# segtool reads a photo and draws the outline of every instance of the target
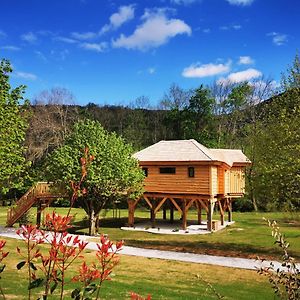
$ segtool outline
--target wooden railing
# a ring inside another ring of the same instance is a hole
[[[7,222],[6,226],[10,227],[20,219],[35,203],[41,199],[50,199],[62,197],[65,197],[64,193],[55,193],[51,192],[52,188],[51,183],[43,182],[38,182],[37,184],[32,187],[16,202],[15,207],[9,209],[8,211],[7,218]]]

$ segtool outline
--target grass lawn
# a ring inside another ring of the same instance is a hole
[[[104,283],[101,295],[101,299],[129,299],[129,292],[134,291],[144,296],[151,294],[153,299],[218,299],[207,285],[198,276],[213,286],[216,291],[227,299],[262,299],[266,300],[271,299],[276,299],[270,286],[265,277],[260,276],[254,271],[241,270],[221,267],[170,261],[166,260],[151,259],[125,256],[121,256],[119,265],[114,270],[114,275],[112,280]],[[20,259],[15,250],[16,246],[22,245],[22,241],[7,239],[7,247],[10,253],[5,262],[7,265],[5,270],[1,275],[2,279],[0,281],[8,299],[27,299],[27,293],[26,289],[27,285],[25,268],[19,271],[16,270],[16,265]],[[71,267],[66,288],[68,293],[64,299],[70,299],[70,292],[76,287],[76,283],[70,282],[70,278],[75,275],[79,262]],[[94,255],[93,251],[86,251],[85,256],[87,262],[92,262]],[[37,299],[38,290],[33,290],[33,299]],[[59,299],[57,294],[50,297],[50,299]]]
[[[279,259],[281,252],[275,244],[271,235],[271,231],[262,218],[269,218],[277,221],[282,231],[291,245],[290,250],[294,257],[300,260],[300,213],[292,215],[287,213],[282,213],[278,212],[274,213],[234,213],[233,217],[235,224],[229,226],[223,230],[205,235],[173,235],[153,234],[145,232],[124,231],[119,228],[127,223],[127,209],[120,210],[120,219],[112,219],[112,211],[108,211],[105,217],[101,216],[100,227],[100,231],[109,235],[112,240],[124,240],[126,246],[132,246],[179,251],[206,254],[256,258],[258,255],[265,258]],[[76,233],[86,234],[88,231],[88,222],[84,210],[74,208],[71,213],[75,216],[74,227],[73,231]],[[140,209],[136,211],[136,223],[149,217],[149,211]],[[4,225],[6,218],[6,207],[0,208],[0,225]],[[191,210],[189,213],[189,220],[196,220],[197,216],[195,211]],[[62,214],[67,212],[67,208],[56,208],[57,212]],[[35,215],[36,209],[32,207],[31,214]],[[157,218],[162,218],[162,213],[158,212]],[[54,209],[49,207],[47,212],[51,212]],[[180,217],[175,214],[175,219]]]

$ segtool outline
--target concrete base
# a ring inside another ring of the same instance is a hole
[[[187,230],[182,230],[181,227],[182,226],[180,221],[176,222],[175,220],[173,224],[168,223],[163,220],[156,220],[156,227],[152,228],[151,225],[151,221],[138,223],[133,227],[121,227],[122,230],[135,231],[140,231],[158,234],[179,234],[188,235],[203,234],[207,234],[211,233],[211,232],[207,230],[207,225],[206,221],[202,221],[202,225],[195,225],[197,224],[187,226]],[[236,222],[227,222],[225,221],[223,226],[219,226],[218,230],[215,231],[217,231],[221,230],[230,225],[234,224]]]

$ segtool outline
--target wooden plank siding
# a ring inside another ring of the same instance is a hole
[[[211,179],[210,177],[211,183],[211,193],[209,194],[213,195],[217,195],[219,193],[218,190],[218,175],[217,168],[218,170],[217,166],[211,166],[211,173],[210,171]]]
[[[141,167],[148,168],[148,177],[145,178],[145,188],[144,186],[146,192],[167,193],[181,193],[183,192],[187,194],[206,194],[206,195],[210,193],[210,181],[209,170],[210,166],[206,165],[199,165],[195,166],[186,164],[184,165],[169,165],[169,167],[176,167],[176,174],[160,174],[160,170],[161,165],[147,165],[141,164]],[[195,172],[194,177],[188,177],[188,167],[195,167]]]
[[[242,167],[232,167],[230,170],[230,193],[244,193],[245,186],[245,182],[244,171]]]
[[[224,194],[225,179],[224,176],[224,167],[222,166],[218,166],[217,172],[218,180],[218,193],[220,194]]]
[[[224,194],[226,194],[230,193],[230,171],[227,169],[225,169],[224,172]]]

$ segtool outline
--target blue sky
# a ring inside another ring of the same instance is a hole
[[[1,4],[0,33],[0,58],[8,58],[14,66],[14,73],[11,79],[12,85],[27,84],[27,97],[31,99],[43,90],[60,86],[68,89],[74,94],[77,104],[83,105],[92,102],[99,104],[128,104],[140,96],[149,97],[151,104],[156,105],[173,82],[184,88],[195,88],[204,83],[251,80],[262,80],[263,76],[279,82],[281,74],[292,61],[300,45],[300,2],[296,0],[147,0],[140,1],[70,0],[3,0]]]

